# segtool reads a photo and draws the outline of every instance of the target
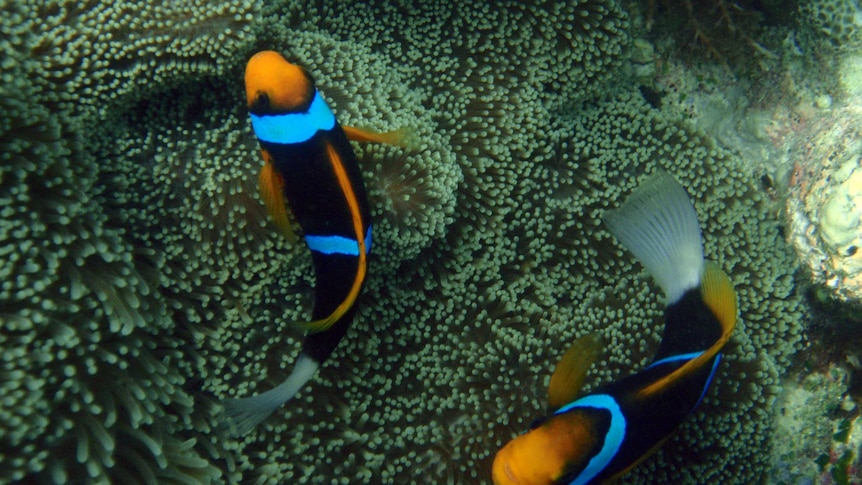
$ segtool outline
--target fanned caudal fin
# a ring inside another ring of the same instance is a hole
[[[262,149],[262,153],[265,163],[260,172],[259,177],[259,191],[270,216],[278,228],[286,237],[291,244],[295,243],[297,238],[289,222],[288,211],[285,199],[283,193],[283,180],[281,176],[275,169],[268,152]]]
[[[701,297],[706,305],[720,323],[722,328],[722,335],[705,351],[697,357],[687,362],[678,369],[646,387],[639,392],[639,397],[646,397],[699,369],[713,358],[729,340],[737,320],[737,295],[730,279],[716,263],[706,262],[700,287]]]
[[[355,141],[387,144],[407,148],[411,147],[411,142],[413,138],[413,131],[407,127],[403,127],[396,130],[380,133],[373,132],[354,127],[341,126],[348,139]]]
[[[588,371],[591,366],[597,359],[601,353],[602,343],[599,336],[591,333],[580,338],[574,342],[559,361],[550,379],[548,391],[548,403],[549,411],[553,412],[576,399],[579,394]]]
[[[704,263],[700,228],[695,210],[684,188],[668,173],[662,171],[644,181],[626,200],[619,209],[607,212],[603,218],[610,231],[644,266],[665,292],[667,303],[676,302],[687,290],[699,286]]]
[[[219,428],[228,435],[237,437],[247,434],[274,412],[280,406],[295,396],[304,384],[313,377],[319,365],[316,361],[304,355],[300,354],[289,377],[278,386],[263,393],[247,398],[225,400],[220,418]]]

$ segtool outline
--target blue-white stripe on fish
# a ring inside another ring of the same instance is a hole
[[[311,138],[320,130],[331,130],[336,122],[336,118],[319,92],[315,89],[315,95],[307,111],[299,113],[269,114],[262,115],[250,114],[253,129],[256,136],[261,142],[284,144],[293,144],[305,142]]]
[[[582,472],[572,481],[569,485],[582,485],[586,484],[606,467],[609,462],[615,457],[626,435],[626,419],[619,405],[612,396],[604,394],[588,395],[562,407],[553,414],[563,414],[575,408],[593,408],[607,411],[610,415],[610,426],[605,436],[602,448],[588,463]]]
[[[359,243],[354,239],[341,236],[306,235],[305,240],[308,248],[312,251],[330,255],[337,254],[351,256],[359,256]],[[369,225],[365,239],[365,250],[366,254],[370,253],[371,247],[372,228]]]

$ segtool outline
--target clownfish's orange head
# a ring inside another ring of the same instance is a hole
[[[303,68],[289,62],[276,51],[261,51],[252,56],[247,64],[245,72],[245,84],[248,108],[251,112],[259,115],[264,114],[291,112],[301,112],[307,110],[314,96],[314,81]]]
[[[512,440],[498,452],[493,463],[492,476],[495,485],[547,485],[556,483],[563,477],[578,473],[601,448],[602,440],[593,417],[585,413],[573,412],[551,417],[541,425]]]

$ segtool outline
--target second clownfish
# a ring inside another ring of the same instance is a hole
[[[660,346],[652,363],[640,372],[602,386],[583,396],[576,397],[587,371],[600,352],[600,340],[594,335],[583,336],[565,353],[552,375],[548,392],[549,415],[537,421],[530,430],[512,440],[498,452],[493,465],[493,480],[496,485],[570,484],[575,485],[612,483],[658,449],[674,431],[699,405],[709,388],[721,359],[721,350],[729,338],[737,320],[736,294],[730,280],[717,266],[704,261],[700,229],[695,211],[684,189],[669,174],[661,173],[644,182],[618,210],[608,213],[604,219],[612,234],[637,257],[666,293],[665,327]]]
[[[250,58],[245,70],[245,90],[253,129],[259,143],[264,164],[259,176],[260,193],[272,219],[291,241],[295,240],[290,223],[289,210],[303,231],[305,242],[312,255],[316,279],[312,321],[305,324],[308,332],[303,340],[302,349],[288,378],[275,388],[251,397],[226,400],[223,427],[233,434],[245,434],[295,395],[332,353],[344,335],[354,315],[356,301],[366,277],[372,238],[372,223],[365,189],[357,160],[348,139],[403,145],[406,132],[401,130],[385,133],[372,133],[340,125],[307,72],[273,51],[261,51]]]

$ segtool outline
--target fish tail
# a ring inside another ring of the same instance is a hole
[[[639,260],[665,292],[667,303],[677,302],[687,290],[699,287],[704,265],[703,249],[700,228],[695,210],[684,188],[668,173],[662,171],[643,182],[626,200],[619,209],[607,212],[603,218],[611,233]]]
[[[295,396],[301,388],[315,373],[319,365],[316,361],[300,353],[292,372],[288,378],[276,387],[260,394],[248,398],[228,399],[223,402],[223,410],[219,418],[218,428],[230,436],[238,437],[247,434],[274,412],[279,407]]]

